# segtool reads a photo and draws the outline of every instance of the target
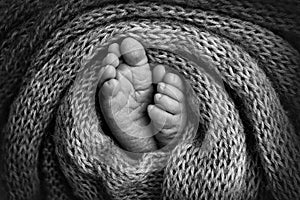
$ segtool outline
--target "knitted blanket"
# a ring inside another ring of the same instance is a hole
[[[259,1],[255,0],[159,0],[137,1],[115,0],[65,0],[61,1],[17,0],[12,2],[0,17],[0,94],[1,182],[0,199],[21,200],[30,199],[175,199],[206,199],[242,200],[266,199],[295,200],[300,199],[300,148],[299,144],[300,114],[300,3],[296,0]],[[98,76],[96,67],[83,64],[96,50],[100,51],[115,41],[128,36],[142,41],[147,47],[146,52],[150,63],[160,63],[168,66],[179,72],[191,86],[198,103],[199,127],[195,131],[189,124],[185,128],[185,138],[169,151],[160,150],[144,154],[138,163],[129,163],[124,152],[109,135],[109,131],[95,100]],[[211,72],[190,61],[189,57],[175,50],[183,52],[194,57],[205,57],[210,64]],[[192,132],[196,132],[196,136],[191,138]]]

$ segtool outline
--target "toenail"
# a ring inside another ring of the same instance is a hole
[[[107,65],[103,67],[103,71],[106,71],[110,68],[114,66],[111,65]]]
[[[112,82],[111,81],[107,81],[106,84],[109,88],[110,87],[112,86]]]
[[[166,85],[164,85],[166,84],[162,82],[158,84],[160,85],[159,86],[161,90],[164,90]]]
[[[157,95],[156,93],[156,99],[159,100],[161,99],[162,95],[158,93]]]
[[[105,70],[109,68],[108,67],[111,65],[106,65],[102,68]]]
[[[153,105],[149,105],[148,107],[148,111],[150,111],[155,107]]]

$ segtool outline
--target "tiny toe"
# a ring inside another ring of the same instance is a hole
[[[102,66],[111,65],[115,67],[117,67],[119,64],[119,59],[117,55],[113,53],[108,53],[106,57],[104,58],[102,62]]]
[[[154,67],[152,74],[153,83],[157,84],[157,83],[162,81],[166,73],[166,70],[164,66],[162,65],[156,65],[158,66]]]
[[[111,79],[107,81],[103,84],[103,85],[101,89],[102,94],[104,98],[107,97],[114,96],[119,92],[120,88],[119,81],[118,81],[115,79]]]
[[[175,116],[163,110],[157,106],[155,105],[149,105],[147,108],[148,114],[150,118],[155,125],[156,128],[159,129],[166,128],[170,128],[176,126],[177,122],[178,121],[177,116]]]
[[[145,50],[142,44],[136,40],[132,38],[127,38],[123,40],[120,46],[120,51],[123,56],[126,63],[132,66],[138,66],[146,64],[148,61]]]
[[[108,49],[108,53],[112,53],[115,54],[119,59],[121,57],[120,48],[119,44],[118,43],[114,43],[110,45],[109,45]]]
[[[174,73],[168,73],[164,76],[163,81],[166,83],[172,85],[182,91],[184,91],[184,84],[180,77],[178,77],[180,76]]]
[[[172,114],[181,114],[179,113],[183,112],[183,105],[184,104],[180,103],[172,98],[169,97],[169,96],[159,93],[157,93],[154,98],[154,103],[155,101],[156,106],[160,107],[161,109]]]
[[[172,85],[164,83],[165,82],[160,82],[159,84],[158,82],[157,90],[158,92],[166,95],[180,102],[183,102],[185,98],[183,92],[176,87]]]
[[[103,69],[100,70],[100,77],[99,86],[101,87],[104,82],[110,79],[112,79],[116,77],[116,70],[113,66],[109,65],[106,66],[101,68]]]

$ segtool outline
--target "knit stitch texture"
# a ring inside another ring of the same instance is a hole
[[[24,0],[11,1],[0,17],[0,120],[1,158],[0,166],[2,187],[0,198],[12,200],[51,199],[76,199],[80,200],[109,199],[169,199],[173,200],[195,199],[253,200],[260,199],[300,200],[300,55],[300,3],[296,0],[259,1],[255,0],[159,0],[138,1],[114,0],[64,0],[60,1]],[[189,123],[186,127],[184,139],[170,152],[157,151],[146,155],[139,165],[133,165],[124,159],[125,154],[109,136],[109,131],[95,99],[99,68],[95,65],[84,65],[85,61],[96,51],[102,51],[110,44],[124,37],[132,37],[144,43],[150,63],[160,63],[177,70],[191,86],[195,94],[200,122],[195,139],[191,135],[193,128]],[[221,80],[216,79],[203,69],[175,50],[179,50],[193,56],[205,58]],[[156,167],[163,162],[163,167]]]

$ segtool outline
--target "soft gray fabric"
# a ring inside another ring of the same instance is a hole
[[[296,0],[280,1],[197,0],[184,1],[178,0],[152,1],[107,1],[85,0],[46,1],[28,0],[14,2],[0,18],[0,125],[2,144],[1,177],[7,199],[215,199],[300,199],[299,103],[300,69],[299,43],[292,41],[300,36],[300,5]],[[123,158],[127,155],[107,136],[109,132],[94,97],[96,90],[99,67],[82,65],[82,60],[97,48],[102,49],[114,41],[129,36],[141,40],[147,47],[149,62],[166,64],[181,73],[191,85],[199,103],[200,122],[196,139],[188,136],[193,131],[189,125],[185,130],[187,137],[170,152],[155,152],[145,156],[139,166],[132,165]],[[176,48],[196,57],[205,57],[222,79],[224,87],[219,84],[198,66],[176,52]],[[156,166],[161,163],[165,163],[162,168]]]

